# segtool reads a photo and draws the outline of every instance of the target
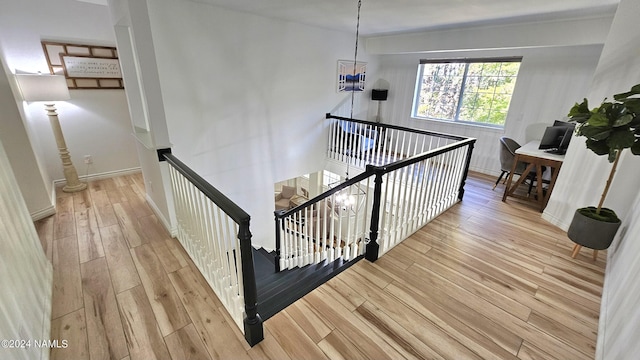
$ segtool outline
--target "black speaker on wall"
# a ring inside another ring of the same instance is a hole
[[[373,89],[372,92],[371,99],[375,101],[386,101],[387,99],[388,94],[388,90],[384,89]]]

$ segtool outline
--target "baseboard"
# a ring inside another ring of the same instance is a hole
[[[30,214],[31,216],[32,221],[34,221],[34,222],[39,220],[50,216],[56,214],[55,202],[54,205],[42,209]],[[55,190],[53,190],[54,192],[55,194]]]
[[[552,216],[545,212],[543,212],[541,217],[548,222],[552,224],[565,231],[567,231],[570,225],[565,223],[560,219],[554,216]]]
[[[32,221],[34,222],[56,214],[56,208],[57,202],[55,182],[53,180],[51,188],[51,196],[50,201],[52,205],[36,211],[30,214]]]
[[[106,179],[115,177],[135,174],[141,172],[141,167],[135,167],[137,168],[132,168],[119,170],[100,173],[95,174],[85,175],[79,176],[79,179],[83,181],[89,181]],[[67,181],[64,179],[59,179],[54,181],[54,186],[63,184]]]
[[[32,213],[31,214],[32,221],[36,221],[47,217],[56,214],[56,190],[59,185],[63,185],[66,181],[65,179],[59,179],[52,182],[51,206]],[[121,176],[130,175],[138,173],[142,170],[139,166],[135,168],[132,168],[120,170],[88,175],[82,176],[78,176],[80,180],[88,181],[99,180]]]
[[[155,203],[152,199],[148,194],[144,194],[147,202],[156,216],[160,221],[164,227],[170,234],[171,236],[175,238],[176,237],[178,232],[176,227],[172,227]]]
[[[79,176],[79,180],[89,181],[98,180],[122,176],[135,174],[141,171],[140,167],[133,168],[120,170],[88,175],[89,176]],[[150,206],[152,210],[165,228],[170,234],[174,238],[177,234],[177,228],[173,228],[170,223],[165,217],[157,206],[148,194],[145,194],[145,198],[147,202]],[[64,179],[54,180],[54,200],[55,198],[55,191],[56,185],[59,185],[65,183]],[[55,214],[55,203],[53,207]]]
[[[470,166],[468,171],[479,173],[486,175],[498,177],[499,176],[501,171],[494,169],[488,169],[474,166]]]

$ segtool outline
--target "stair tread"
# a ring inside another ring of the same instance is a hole
[[[265,282],[258,290],[258,308],[263,321],[274,315],[327,281],[363,258],[363,255],[349,261],[344,261],[341,259],[331,262],[326,260],[319,264],[308,265],[302,268],[289,269],[269,277],[270,283]]]
[[[269,256],[264,254],[258,250],[254,249],[253,253],[254,267],[255,274],[256,278],[256,282],[261,283],[263,279],[275,273],[275,266],[272,261],[267,257]]]
[[[262,255],[273,264],[275,265],[275,251],[272,251],[270,252],[265,249],[261,247],[256,251]]]
[[[260,283],[257,287],[258,296],[264,295],[277,289],[293,281],[297,281],[295,279],[301,275],[295,271],[287,270],[282,272],[270,274],[270,275],[261,279]]]
[[[299,281],[304,278],[310,276],[319,271],[329,264],[326,260],[320,263],[308,265],[301,268],[297,268],[284,270],[278,273],[273,273],[266,277],[261,278],[260,282],[257,286],[258,295],[268,295],[273,292],[278,291],[279,288],[286,287],[288,283]]]
[[[305,271],[300,272],[293,277],[285,277],[274,282],[274,286],[261,293],[258,294],[258,299],[267,301],[272,298],[280,296],[281,293],[289,291],[295,291],[297,287],[304,286],[308,283],[313,281],[314,278],[320,278],[331,273],[334,269],[328,266],[327,267],[313,273]]]

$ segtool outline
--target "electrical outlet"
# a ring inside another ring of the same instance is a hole
[[[90,155],[85,155],[84,158],[84,163],[87,164],[92,164],[93,162],[92,156]]]

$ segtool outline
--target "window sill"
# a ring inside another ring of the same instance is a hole
[[[455,127],[460,127],[473,128],[490,131],[500,132],[504,132],[504,126],[500,127],[480,124],[481,123],[459,122],[449,121],[445,120],[441,120],[426,118],[412,117],[411,118],[416,124],[428,122],[436,123],[442,125],[447,125]]]

